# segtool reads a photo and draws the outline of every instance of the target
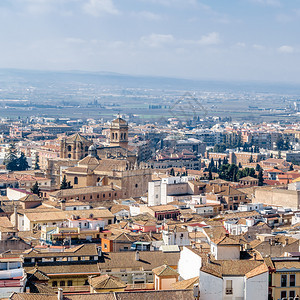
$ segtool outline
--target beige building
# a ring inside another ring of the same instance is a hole
[[[255,196],[252,200],[253,203],[264,203],[264,204],[277,206],[288,207],[296,210],[300,208],[300,190],[291,190],[286,188],[270,187],[259,187],[261,188],[256,188],[254,192]]]

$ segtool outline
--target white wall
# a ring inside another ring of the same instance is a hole
[[[259,275],[245,280],[246,281],[244,295],[245,293],[244,299],[247,300],[253,300],[251,299],[259,300],[263,300],[268,299],[268,271],[264,273]]]
[[[200,271],[199,281],[200,297],[201,300],[221,300],[223,299],[222,295],[223,291],[223,282],[222,278],[219,278],[211,275],[204,272]]]
[[[244,276],[235,276],[229,277],[231,276],[227,276],[223,277],[223,299],[225,300],[240,299],[244,299]],[[233,294],[229,295],[226,295],[226,281],[228,280],[232,280],[232,288]],[[253,300],[258,300],[254,298]]]
[[[161,181],[153,181],[148,183],[148,204],[149,206],[153,206],[160,205],[161,203]]]
[[[27,195],[28,194],[19,191],[13,190],[15,189],[7,188],[7,196],[9,200],[18,200],[23,197]]]
[[[185,247],[183,247],[183,249],[180,254],[180,258],[178,264],[178,272],[180,275],[184,280],[199,276],[200,269],[202,265],[202,260],[200,256],[195,253],[191,250]]]

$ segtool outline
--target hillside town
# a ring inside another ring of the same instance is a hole
[[[214,125],[205,127],[197,121],[188,125],[175,118],[168,119],[167,124],[133,123],[125,116],[117,115],[115,119],[104,122],[91,119],[84,121],[76,120],[36,118],[26,122],[2,119],[0,126],[1,133],[0,172],[0,294],[2,298],[17,300],[46,299],[138,299],[199,299],[203,300],[228,299],[264,300],[269,299],[299,299],[300,289],[300,193],[300,127],[295,124],[263,123],[259,125],[216,120]]]

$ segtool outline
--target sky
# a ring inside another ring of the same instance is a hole
[[[0,68],[10,68],[48,70],[73,70],[114,72],[135,75],[148,75],[209,80],[290,82],[300,84],[300,0],[0,0]]]

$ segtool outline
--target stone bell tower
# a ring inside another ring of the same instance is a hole
[[[128,123],[123,119],[119,117],[112,121],[110,129],[110,146],[117,146],[128,149]]]

